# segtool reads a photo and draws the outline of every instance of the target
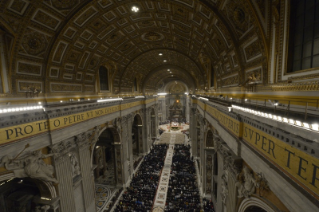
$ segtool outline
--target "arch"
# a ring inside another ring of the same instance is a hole
[[[0,192],[1,196],[3,196],[4,200],[3,204],[1,209],[8,211],[19,211],[23,210],[27,208],[34,210],[38,207],[44,206],[43,200],[50,201],[56,198],[57,194],[55,188],[51,182],[47,182],[40,180],[27,177],[25,178],[11,178],[0,182],[1,187]],[[19,204],[15,203],[19,202]]]
[[[252,207],[256,207],[266,211],[267,212],[275,212],[275,210],[263,201],[262,200],[255,197],[250,197],[248,200],[248,198],[243,200],[240,205],[238,209],[238,212],[245,212],[249,212],[249,208]],[[248,208],[248,211],[247,210]]]
[[[143,125],[142,119],[140,114],[136,114],[133,119],[132,128],[132,142],[131,144],[133,156],[133,166],[134,170],[136,168],[141,157],[141,153],[145,152],[144,151],[143,129]]]
[[[213,134],[212,130],[208,130],[206,135],[206,139],[205,146],[207,148],[214,148],[214,143]]]
[[[194,88],[199,86],[195,79],[194,78],[189,72],[184,70],[183,68],[176,65],[171,65],[167,64],[169,65],[164,65],[157,67],[149,72],[144,78],[142,86],[142,90],[145,94],[145,91],[147,83],[149,83],[149,79],[153,76],[157,74],[162,73],[164,69],[173,69],[178,71],[177,73],[183,77],[180,78],[185,78],[185,81],[187,81],[191,84],[189,86]]]
[[[93,145],[92,144],[91,162],[92,166],[94,169],[94,173],[96,178],[98,178],[107,174],[108,168],[107,163],[110,163],[112,167],[113,166],[115,183],[116,185],[115,169],[116,171],[115,154],[114,144],[119,144],[121,143],[120,136],[116,128],[112,127],[104,127],[102,130],[98,131],[98,135],[95,136],[97,139]]]
[[[165,92],[168,93],[169,91],[169,89],[172,85],[173,84],[176,82],[182,84],[184,86],[185,90],[185,92],[189,93],[190,89],[185,82],[184,82],[180,80],[172,80],[168,82],[167,82],[161,90],[161,92]]]
[[[157,129],[156,122],[156,117],[155,110],[152,106],[150,115],[151,119],[151,139],[156,138],[157,135],[156,130]]]

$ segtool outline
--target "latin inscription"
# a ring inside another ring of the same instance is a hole
[[[276,164],[289,173],[317,194],[319,194],[319,160],[304,152],[284,142],[245,123],[244,126],[243,139]]]

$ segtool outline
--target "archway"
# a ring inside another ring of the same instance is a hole
[[[263,201],[262,200],[255,197],[250,197],[248,200],[248,198],[243,200],[240,205],[238,211],[239,212],[275,212],[275,210]]]
[[[152,142],[156,139],[157,133],[156,134],[157,130],[157,127],[156,122],[155,111],[153,107],[151,110],[151,127],[150,125],[151,129],[151,136]]]
[[[56,198],[56,194],[54,187],[48,188],[48,183],[36,179],[28,178],[13,178],[8,180],[0,182],[0,207],[2,212],[18,212],[25,211],[23,212],[43,211],[47,211],[50,209],[54,209],[52,205],[52,199]],[[52,188],[54,189],[54,192],[52,194]]]
[[[134,120],[132,126],[132,141],[133,159],[133,165],[134,169],[136,168],[139,162],[142,157],[143,149],[143,130],[142,119],[140,115],[138,114],[137,113],[134,117]]]
[[[207,133],[206,140],[206,148],[214,148],[214,145],[213,134],[211,130],[210,129]]]
[[[99,136],[93,150],[93,155],[92,159],[94,172],[94,176],[96,196],[96,204],[98,211],[101,211],[103,208],[111,206],[109,204],[112,193],[116,193],[116,196],[119,192],[119,186],[122,183],[121,178],[121,169],[122,171],[121,161],[118,161],[118,154],[119,156],[117,145],[121,143],[119,134],[115,128],[106,128]]]

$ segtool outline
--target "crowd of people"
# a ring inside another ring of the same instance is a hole
[[[196,171],[194,163],[190,155],[190,146],[180,145],[175,145],[170,178],[168,191],[167,194],[166,204],[165,211],[170,212],[181,212],[179,211],[188,212],[201,212],[201,206],[199,192],[197,185],[196,175]]]
[[[143,161],[139,169],[135,174],[132,180],[130,185],[124,193],[118,204],[115,209],[115,212],[131,212],[135,211],[142,212],[151,211],[153,205],[153,201],[156,194],[157,188],[159,181],[160,173],[163,167],[168,145],[163,144],[161,145],[157,145],[153,147],[149,154],[145,156]]]

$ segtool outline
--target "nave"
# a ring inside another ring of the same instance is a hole
[[[146,212],[150,211],[185,212],[202,212],[200,211],[214,212],[214,208],[212,202],[200,197],[200,193],[198,187],[197,175],[193,158],[190,151],[190,145],[186,143],[184,135],[180,133],[165,133],[160,143],[153,145],[150,153],[145,156],[141,165],[131,181],[130,185],[119,199],[118,203],[112,211],[119,212]]]

